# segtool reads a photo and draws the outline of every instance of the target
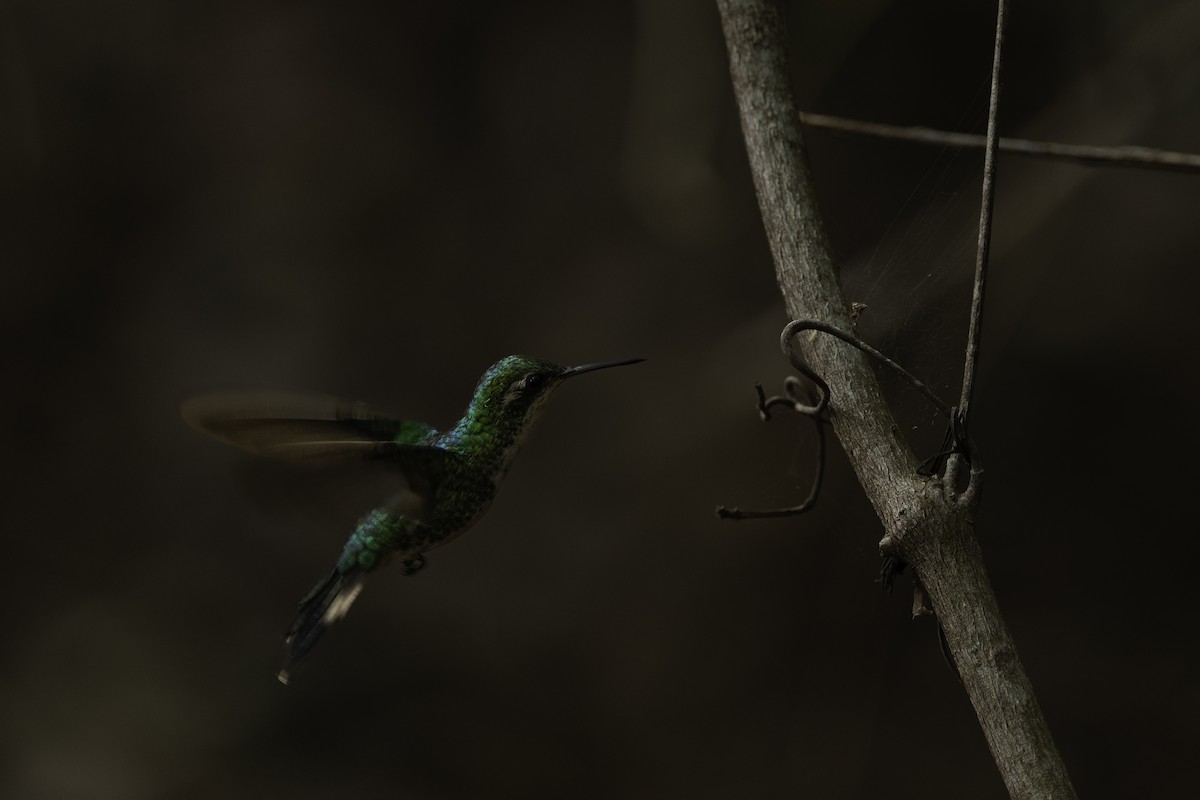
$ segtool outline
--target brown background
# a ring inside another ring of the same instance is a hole
[[[908,582],[890,597],[876,586],[878,525],[839,452],[833,453],[820,508],[802,519],[735,524],[715,519],[716,503],[768,506],[795,502],[809,481],[812,433],[786,414],[763,426],[753,413],[753,381],[776,387],[788,371],[775,342],[784,320],[740,142],[715,8],[687,0],[561,3],[28,2],[0,4],[0,301],[5,329],[4,634],[0,671],[0,795],[12,798],[1003,797],[968,701],[939,656],[930,620],[909,621]],[[989,472],[979,526],[995,588],[1078,787],[1087,797],[1176,796],[1190,792],[1197,745],[1195,418],[1200,177],[1003,159],[1000,169],[995,257],[974,430]],[[273,680],[293,604],[330,565],[361,506],[345,501],[355,484],[256,465],[185,428],[176,409],[186,395],[222,387],[315,390],[359,398],[439,426],[452,424],[485,366],[513,351],[567,363],[645,355],[647,364],[579,379],[556,396],[487,518],[414,578],[383,572],[286,689]],[[956,392],[973,243],[979,156],[812,132],[809,153],[852,300],[869,303],[859,331],[952,397]],[[1004,98],[1005,133],[1060,140],[1200,150],[1200,7],[1194,2],[1016,4]],[[792,3],[797,89],[805,108],[886,121],[982,131],[993,12],[989,3]],[[927,452],[941,435],[931,411],[894,386],[916,447]]]

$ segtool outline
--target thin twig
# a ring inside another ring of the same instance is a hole
[[[1200,173],[1200,155],[1134,145],[1114,146],[1083,145],[1005,137],[999,137],[998,148],[1001,152],[1038,158],[1072,161],[1094,165],[1155,169],[1179,172]],[[854,134],[946,147],[984,149],[987,140],[985,135],[946,131],[920,126],[904,126],[866,121],[818,113],[802,112],[798,115],[804,125]]]
[[[785,381],[786,397],[778,396],[766,397],[760,384],[755,385],[759,400],[758,405],[762,419],[767,422],[770,418],[769,408],[779,405],[787,406],[812,420],[817,430],[818,443],[815,475],[808,496],[798,505],[785,508],[762,510],[752,510],[735,507],[717,506],[716,513],[719,518],[735,520],[773,518],[792,516],[807,512],[814,507],[819,497],[822,484],[826,460],[826,446],[825,423],[817,413],[811,413],[811,407],[802,404],[798,399],[798,381],[794,378],[790,378]]]
[[[978,243],[968,340],[962,390],[958,407],[965,424],[969,419],[969,408],[972,396],[982,333],[982,323],[995,195],[996,149],[998,134],[998,109],[1004,33],[1007,20],[1007,0],[998,0],[997,20],[991,84],[979,222]]]
[[[825,386],[824,391],[828,395],[828,387],[810,370],[795,358],[791,348],[791,342],[795,335],[803,331],[814,330],[828,334],[862,351],[895,371],[917,390],[949,420],[952,416],[952,410],[924,383],[903,367],[858,337],[831,325],[813,320],[796,320],[789,323],[782,331],[780,341],[782,351],[803,374]]]
[[[970,319],[961,394],[957,409],[958,419],[951,421],[960,425],[964,434],[969,435],[969,415],[981,344],[984,303],[986,288],[995,192],[996,155],[998,135],[998,111],[1004,35],[1007,19],[1007,0],[998,0],[995,38],[984,162],[978,235],[978,241]],[[956,489],[960,463],[959,453],[952,453],[947,462],[945,485],[951,493]],[[972,482],[981,473],[972,472]]]

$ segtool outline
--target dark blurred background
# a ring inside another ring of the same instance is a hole
[[[753,381],[775,388],[789,371],[776,346],[784,318],[745,160],[715,7],[687,0],[557,3],[24,2],[0,2],[0,250],[5,385],[4,642],[0,670],[0,795],[7,798],[1004,797],[968,700],[940,656],[931,620],[909,621],[909,583],[887,596],[876,583],[880,527],[839,450],[833,454],[819,508],[800,519],[734,523],[713,516],[717,503],[764,507],[796,503],[811,480],[812,430],[786,413],[764,426],[754,413]],[[1197,745],[1195,414],[1200,177],[1002,159],[992,278],[973,430],[989,470],[979,529],[995,589],[1079,791],[1091,797],[1188,795]],[[442,427],[455,421],[485,367],[513,351],[570,363],[645,355],[648,363],[568,383],[553,400],[486,519],[412,578],[383,571],[287,688],[274,681],[294,603],[330,566],[359,512],[337,488],[348,483],[256,463],[184,426],[177,407],[191,393],[232,388],[320,391],[358,399]],[[953,398],[960,377],[981,155],[810,132],[808,150],[851,300],[868,304],[858,330]],[[1004,133],[1053,140],[1200,150],[1200,2],[1068,2],[1013,8],[1003,103]],[[805,108],[881,121],[983,131],[994,9],[991,3],[791,2],[796,88]],[[932,412],[894,385],[900,416],[926,454],[942,434]]]

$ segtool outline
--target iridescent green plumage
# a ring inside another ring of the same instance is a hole
[[[488,508],[512,460],[550,394],[564,379],[595,369],[637,363],[638,359],[568,368],[524,356],[509,356],[490,367],[480,380],[467,411],[452,430],[441,432],[421,423],[391,419],[375,413],[363,405],[329,398],[299,398],[288,395],[215,395],[193,399],[183,406],[184,417],[198,429],[256,454],[293,459],[332,461],[366,459],[396,472],[402,486],[387,502],[363,516],[347,541],[333,571],[302,599],[287,638],[287,661],[278,676],[286,684],[291,664],[309,651],[329,626],[345,615],[368,574],[394,559],[403,562],[407,574],[422,565],[424,552],[446,543],[476,522]]]

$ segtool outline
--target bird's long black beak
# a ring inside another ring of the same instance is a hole
[[[636,358],[621,360],[586,364],[567,368],[563,373],[562,377],[565,378],[596,370],[639,363],[646,360],[643,358]]]

